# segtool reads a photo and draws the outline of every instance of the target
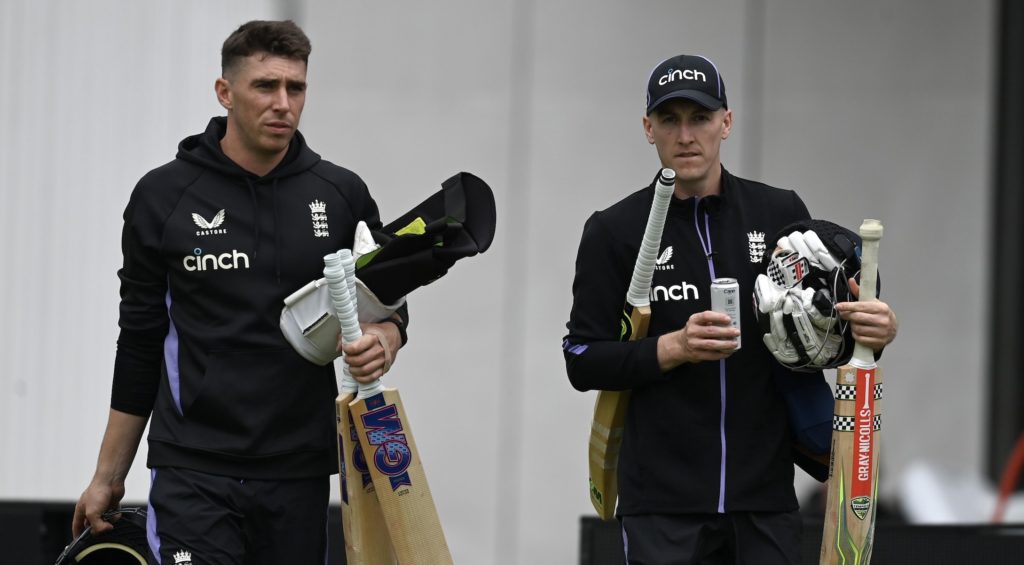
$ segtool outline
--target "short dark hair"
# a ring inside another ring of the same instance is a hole
[[[300,27],[291,20],[281,21],[252,20],[243,24],[226,39],[222,47],[222,74],[226,76],[243,58],[260,53],[302,61],[307,64],[311,48],[310,41]]]

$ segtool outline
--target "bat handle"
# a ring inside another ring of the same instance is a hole
[[[860,288],[859,301],[873,301],[876,297],[877,271],[879,243],[883,233],[883,227],[880,221],[872,219],[865,219],[860,227],[859,231],[862,241]]]
[[[878,254],[880,240],[883,234],[883,227],[880,221],[873,219],[865,219],[860,227],[859,232],[862,242],[861,258],[860,289],[858,300],[862,302],[872,301],[876,299]],[[854,362],[858,361],[869,364],[875,361],[874,352],[867,346],[863,345],[858,342],[855,346],[853,357]]]
[[[340,325],[344,329],[346,313],[352,309],[348,286],[345,281],[345,275],[341,259],[338,253],[331,253],[324,257],[325,268],[323,272],[328,284],[328,290]],[[358,389],[358,383],[352,376],[347,362],[343,358],[342,367],[343,374],[339,388],[342,394],[354,392]]]
[[[667,212],[674,188],[675,172],[669,168],[663,168],[655,186],[655,192],[645,231],[632,276],[627,294],[627,303],[635,307],[649,305],[650,301],[649,294],[655,266],[657,259]]]
[[[325,268],[324,273],[328,281],[329,292],[340,322],[343,343],[351,343],[362,337],[362,332],[359,325],[354,292],[354,261],[351,251],[347,249],[342,249],[336,253],[325,256]],[[368,384],[359,383],[357,397],[363,399],[383,391],[383,384],[377,379]],[[345,275],[352,272],[351,276]]]
[[[350,299],[357,312],[357,320],[358,318],[358,304],[355,278],[355,259],[353,254],[348,250],[344,250],[346,253],[338,255],[341,259],[341,265],[344,271],[345,279],[349,292]]]

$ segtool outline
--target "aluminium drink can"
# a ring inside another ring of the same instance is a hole
[[[733,278],[717,278],[712,281],[711,288],[711,311],[720,312],[730,315],[732,328],[733,327],[740,331],[740,308],[739,285],[737,280]],[[740,349],[741,341],[739,337],[736,338],[736,349]]]

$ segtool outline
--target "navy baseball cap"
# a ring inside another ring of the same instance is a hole
[[[678,55],[662,62],[653,69],[648,80],[646,114],[648,115],[659,105],[668,100],[680,98],[691,100],[710,110],[717,110],[728,105],[723,80],[716,66],[708,59],[702,56]]]

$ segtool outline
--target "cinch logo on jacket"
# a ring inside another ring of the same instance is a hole
[[[681,281],[679,285],[661,286],[652,286],[649,297],[651,302],[664,301],[678,301],[694,299],[699,299],[699,291],[696,286],[685,281]]]
[[[186,270],[192,272],[196,271],[246,269],[250,268],[249,258],[245,253],[234,250],[220,254],[203,254],[202,248],[195,248],[192,255],[183,257],[183,265]]]

